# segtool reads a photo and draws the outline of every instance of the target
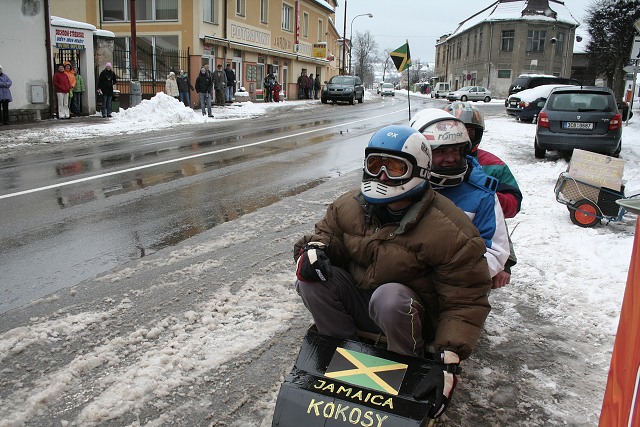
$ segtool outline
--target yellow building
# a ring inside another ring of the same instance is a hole
[[[237,88],[244,87],[254,100],[263,98],[263,79],[269,72],[273,72],[288,98],[297,98],[297,79],[304,70],[308,74],[319,75],[323,82],[339,72],[340,40],[334,21],[336,0],[51,0],[51,15],[92,24],[98,28],[115,33],[113,62],[114,68],[123,81],[128,81],[132,73],[130,49],[133,17],[135,22],[137,69],[144,96],[161,91],[168,72],[183,69],[188,72],[193,85],[202,65],[207,64],[213,71],[218,64],[231,64],[236,74]],[[119,88],[127,94],[128,85],[124,84]],[[197,100],[192,92],[192,103]]]

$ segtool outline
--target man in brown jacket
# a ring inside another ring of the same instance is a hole
[[[468,357],[474,348],[490,308],[487,296],[492,284],[485,256],[485,243],[465,213],[430,187],[431,153],[427,139],[414,129],[404,126],[387,126],[374,133],[365,151],[365,164],[361,188],[344,194],[328,207],[325,217],[315,225],[315,234],[305,236],[294,245],[294,257],[297,261],[297,290],[313,317],[319,332],[328,335],[357,340],[357,330],[386,334],[389,350],[406,355],[424,357],[430,343],[435,349],[436,367],[414,397],[421,399],[431,392],[437,390],[431,417],[442,415],[455,384],[459,361]]]

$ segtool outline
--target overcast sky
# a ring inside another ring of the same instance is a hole
[[[412,60],[419,59],[423,62],[433,63],[435,58],[435,43],[441,35],[452,32],[457,26],[462,21],[492,4],[496,0],[456,0],[452,2],[444,2],[437,6],[438,2],[424,2],[424,0],[395,0],[391,2],[376,0],[347,0],[347,13],[346,30],[348,39],[352,28],[354,33],[368,30],[375,38],[380,52],[388,48],[395,49],[401,46],[408,38]],[[583,23],[587,8],[593,0],[564,0],[565,5],[579,22]],[[341,36],[344,29],[344,6],[345,0],[338,0],[338,6],[336,10],[336,25]],[[373,18],[363,16],[355,18],[359,14],[373,13]]]

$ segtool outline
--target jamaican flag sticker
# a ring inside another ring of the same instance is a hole
[[[338,347],[331,360],[325,374],[326,377],[336,379],[354,385],[364,387],[393,395],[398,395],[407,368],[406,364],[399,363],[389,360]]]

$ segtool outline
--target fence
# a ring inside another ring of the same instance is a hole
[[[185,51],[173,50],[161,50],[157,48],[155,52],[146,48],[137,47],[138,77],[140,84],[143,99],[149,99],[159,92],[164,90],[167,76],[171,70],[178,75],[180,68],[188,72],[189,48]],[[132,66],[129,48],[116,43],[113,52],[113,69],[118,79],[117,88],[120,92],[120,105],[125,108],[129,105],[130,84],[132,73]],[[99,74],[101,70],[97,70],[96,79]]]

